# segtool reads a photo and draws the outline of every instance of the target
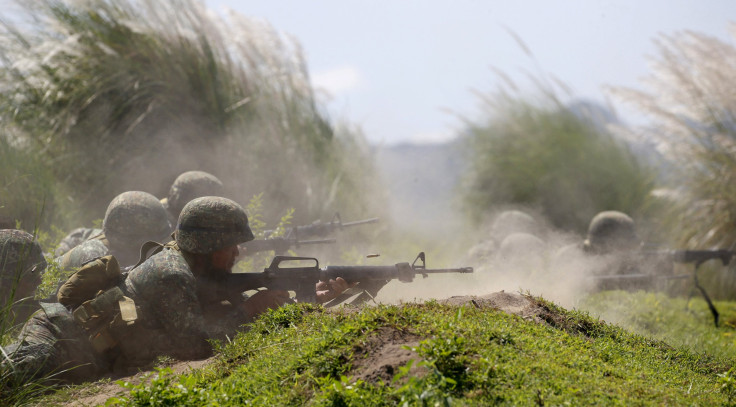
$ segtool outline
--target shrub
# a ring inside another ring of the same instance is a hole
[[[551,92],[544,93],[540,103],[506,93],[500,92],[483,96],[485,121],[468,123],[467,142],[471,157],[470,170],[466,177],[463,190],[465,204],[473,218],[478,220],[497,206],[521,205],[539,210],[554,226],[570,230],[584,231],[593,215],[602,210],[619,210],[636,216],[643,210],[647,196],[653,185],[653,174],[641,164],[624,143],[614,137],[592,117],[578,114],[562,104]]]
[[[275,217],[292,205],[304,221],[333,211],[340,205],[353,205],[357,213],[366,206],[352,197],[366,186],[371,163],[357,131],[336,130],[315,100],[299,44],[266,24],[231,12],[226,19],[207,11],[201,3],[193,0],[173,0],[156,2],[95,0],[86,2],[47,0],[18,2],[27,13],[3,25],[0,55],[5,65],[0,70],[0,132],[37,157],[44,170],[53,174],[63,200],[73,200],[77,216],[86,223],[100,215],[113,197],[126,190],[144,190],[163,197],[175,177],[185,170],[199,169],[215,173],[241,202],[261,191],[274,206],[267,208],[267,215]]]

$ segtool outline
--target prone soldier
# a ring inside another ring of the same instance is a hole
[[[239,326],[250,321],[263,311],[290,302],[288,291],[264,290],[248,298],[227,296],[221,282],[229,274],[238,254],[238,245],[253,238],[245,212],[236,202],[220,197],[203,197],[191,201],[182,210],[174,240],[164,245],[118,283],[94,298],[103,298],[107,293],[119,291],[122,298],[134,301],[135,317],[127,323],[120,323],[123,306],[115,313],[103,314],[112,317],[109,323],[101,324],[98,317],[95,323],[95,336],[91,335],[79,308],[70,310],[59,304],[45,304],[24,326],[17,342],[3,349],[2,373],[17,383],[26,380],[52,377],[65,382],[95,379],[108,372],[126,372],[125,368],[146,366],[156,357],[166,355],[181,359],[199,359],[213,354],[209,340],[233,335]],[[345,282],[330,281],[321,285],[317,294],[321,301],[329,300],[348,287]],[[102,334],[109,338],[108,342],[96,340]],[[111,302],[114,309],[118,304],[116,300]]]
[[[224,188],[223,184],[218,178],[211,174],[203,171],[188,171],[179,175],[172,184],[166,197],[160,200],[169,215],[169,220],[173,227],[176,227],[176,222],[184,206],[190,201],[196,198],[207,196],[224,196]]]
[[[38,302],[34,299],[35,290],[41,282],[41,274],[45,269],[47,265],[40,246],[38,242],[34,240],[33,236],[25,231],[12,229],[1,229],[0,234],[0,308],[3,321],[24,321],[39,308]]]
[[[111,254],[115,256],[122,268],[128,268],[136,264],[140,257],[141,246],[148,241],[166,241],[171,229],[166,210],[156,197],[148,193],[140,191],[128,191],[117,196],[109,203],[103,222],[101,233],[89,239],[62,256],[55,260],[64,270],[71,271],[77,269],[85,263],[96,258]]]
[[[168,219],[173,229],[183,206],[192,199],[204,196],[222,196],[224,191],[223,183],[215,176],[206,172],[200,171],[190,171],[180,174],[174,181],[169,190],[167,197],[161,199],[160,201],[167,213]],[[97,228],[80,227],[72,231],[62,239],[54,252],[55,257],[60,257],[89,239],[99,236],[103,231]]]

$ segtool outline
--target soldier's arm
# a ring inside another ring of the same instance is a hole
[[[172,356],[184,359],[196,359],[208,357],[212,354],[211,345],[206,341],[209,337],[206,327],[201,305],[196,295],[195,282],[190,276],[175,275],[158,281],[157,294],[152,302],[152,310],[157,316],[172,345],[170,352]]]

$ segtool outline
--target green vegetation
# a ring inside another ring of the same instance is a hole
[[[589,118],[581,116],[560,103],[553,95],[547,93],[542,102],[535,103],[502,92],[487,98],[488,121],[468,124],[468,143],[471,165],[463,188],[466,207],[475,219],[480,219],[495,208],[502,206],[520,205],[537,209],[555,226],[567,230],[585,231],[591,218],[600,211],[615,209],[637,216],[643,212],[647,196],[653,187],[654,174],[640,164],[627,147]]]
[[[665,341],[671,345],[688,348],[692,351],[736,360],[736,303],[717,300],[714,304],[721,315],[719,328],[714,327],[713,318],[705,302],[696,291],[691,299],[683,297],[670,297],[662,293],[607,291],[589,296],[577,306],[594,315],[616,324],[631,332]]]
[[[665,213],[659,220],[671,222],[679,243],[690,248],[731,247],[736,240],[736,191],[733,187],[736,170],[736,157],[734,150],[736,139],[736,93],[733,86],[736,75],[736,46],[714,38],[693,32],[681,32],[673,35],[662,35],[656,42],[658,54],[654,56],[651,75],[647,77],[645,91],[619,88],[614,88],[613,93],[648,115],[652,122],[647,127],[632,129],[639,137],[644,136],[657,143],[663,156],[669,163],[669,189],[660,190],[660,194],[670,199],[669,206],[674,209]],[[736,283],[732,279],[728,286],[732,293]]]
[[[21,210],[29,202],[48,202],[43,227],[48,229],[50,220],[61,228],[86,224],[99,217],[113,196],[125,190],[144,190],[163,197],[175,177],[186,170],[203,169],[218,175],[236,199],[242,201],[260,191],[271,204],[264,215],[274,219],[292,205],[303,223],[339,208],[361,216],[370,206],[356,191],[372,191],[371,162],[358,132],[330,123],[315,98],[299,44],[265,24],[233,13],[226,20],[206,11],[203,5],[193,0],[148,2],[99,0],[84,2],[37,0],[18,2],[27,15],[4,16],[0,30],[0,88],[0,166],[23,164],[1,173],[10,180],[2,185],[3,211],[25,223],[37,220]]]
[[[467,307],[455,307],[436,303],[370,307],[358,311],[348,308],[332,313],[311,305],[284,307],[269,313],[257,321],[250,330],[222,348],[219,360],[204,370],[178,377],[163,369],[148,382],[138,385],[122,384],[130,390],[127,396],[108,401],[108,405],[323,405],[336,406],[359,405],[448,405],[455,402],[465,405],[521,405],[542,404],[603,405],[684,404],[715,405],[733,401],[733,377],[730,359],[718,359],[671,347],[664,343],[637,336],[579,313],[566,311],[541,301],[540,323],[497,311]]]

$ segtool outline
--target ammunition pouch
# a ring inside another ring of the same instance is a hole
[[[137,319],[137,313],[134,301],[126,296],[118,285],[122,280],[122,275],[117,261],[114,256],[109,255],[87,262],[63,284],[57,295],[59,303],[72,310],[74,319],[89,335],[89,340],[95,351],[101,354],[106,353],[117,347],[119,338],[124,337],[125,328],[135,323]]]
[[[89,340],[95,350],[100,354],[117,347],[121,332],[125,327],[133,325],[137,319],[137,312],[133,300],[125,296],[119,287],[113,287],[101,293],[91,300],[86,301],[73,311],[74,320],[89,333]]]

